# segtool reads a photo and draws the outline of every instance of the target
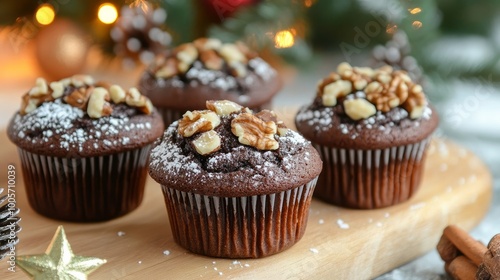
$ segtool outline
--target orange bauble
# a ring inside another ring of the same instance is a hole
[[[40,67],[46,75],[55,80],[81,73],[85,65],[90,44],[89,36],[78,26],[69,20],[59,19],[47,26],[42,27],[36,37],[36,58]]]

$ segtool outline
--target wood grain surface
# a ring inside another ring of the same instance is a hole
[[[475,155],[452,143],[438,139],[433,141],[430,148],[422,187],[415,196],[407,202],[393,207],[376,210],[349,210],[329,205],[314,199],[310,211],[308,227],[302,240],[290,249],[279,254],[262,259],[250,260],[215,259],[192,254],[176,245],[172,237],[160,186],[151,179],[147,182],[145,199],[139,208],[126,216],[109,222],[88,224],[79,224],[51,220],[37,214],[28,205],[24,191],[21,171],[16,149],[7,139],[4,131],[0,131],[0,186],[6,186],[8,163],[16,166],[16,177],[17,205],[21,210],[21,222],[20,243],[17,247],[17,255],[41,254],[45,251],[58,225],[64,225],[68,239],[75,254],[105,258],[108,262],[90,275],[90,279],[294,279],[366,279],[374,277],[401,265],[435,248],[444,227],[449,224],[455,224],[467,230],[473,228],[482,218],[488,210],[491,198],[491,177],[486,167]],[[29,279],[18,267],[14,273],[7,270],[9,265],[5,259],[0,262],[0,279]]]

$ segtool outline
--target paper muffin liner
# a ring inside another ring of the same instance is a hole
[[[186,110],[178,110],[169,108],[161,107],[156,107],[158,112],[160,113],[164,122],[165,127],[167,127],[172,123],[177,120],[181,119]],[[258,112],[264,109],[271,109],[271,101],[260,106],[251,108],[253,111]]]
[[[292,189],[275,194],[240,197],[225,197],[209,196],[180,191],[166,186],[162,186],[173,236],[176,242],[183,247],[192,252],[208,256],[231,258],[260,258],[280,252],[294,245],[303,235],[305,231],[308,217],[308,212],[317,177],[308,183]]]
[[[382,149],[369,150],[341,149],[313,144],[320,154],[323,161],[323,170],[319,177],[314,196],[335,205],[352,208],[368,209],[388,207],[408,200],[418,189],[424,168],[425,152],[431,138],[427,138],[420,142],[412,144]]]
[[[67,158],[38,155],[19,148],[24,181],[29,203],[36,212],[47,217],[55,219],[79,222],[89,222],[110,220],[128,213],[137,208],[142,201],[147,173],[147,163],[151,144],[147,146],[125,152],[102,156],[78,158]]]

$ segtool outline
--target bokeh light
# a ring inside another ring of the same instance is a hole
[[[37,22],[42,25],[48,25],[54,21],[55,16],[55,12],[53,7],[49,4],[42,4],[37,10],[35,16]]]
[[[278,48],[288,48],[293,46],[295,42],[295,38],[293,33],[289,30],[283,30],[278,32],[277,32],[274,37],[275,47]]]
[[[116,8],[113,4],[109,3],[105,3],[101,5],[100,6],[98,10],[98,17],[100,21],[106,24],[110,24],[116,21],[118,17],[118,12]]]

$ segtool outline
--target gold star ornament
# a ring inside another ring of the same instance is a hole
[[[50,279],[51,280],[82,280],[87,279],[88,274],[94,271],[106,262],[106,260],[92,257],[77,256],[73,254],[71,247],[66,237],[63,226],[59,226],[49,246],[44,254],[37,255],[19,256],[16,260],[17,265],[33,279],[40,280]]]

